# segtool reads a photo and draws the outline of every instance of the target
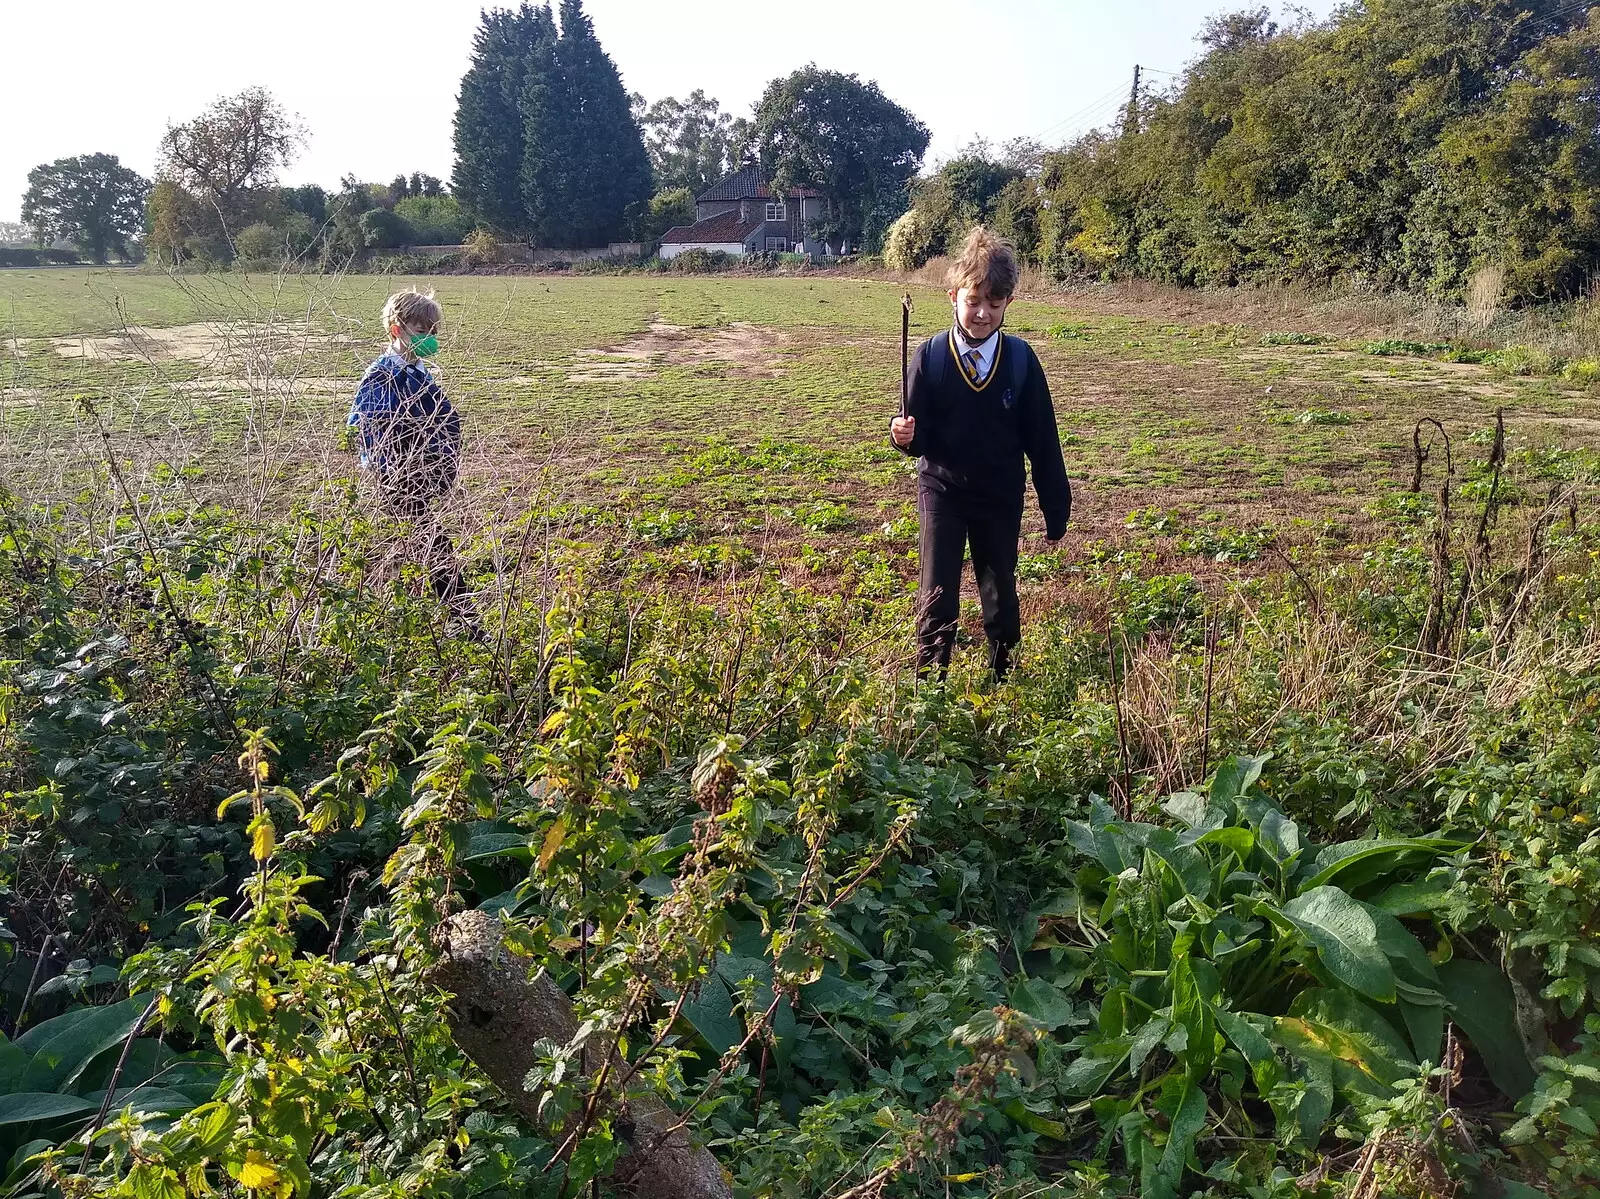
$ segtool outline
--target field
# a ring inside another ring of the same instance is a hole
[[[1526,353],[1320,329],[1303,314],[1271,325],[1225,321],[1227,297],[1025,296],[1008,318],[1046,365],[1076,500],[1068,538],[1050,548],[1030,511],[1021,568],[1027,628],[1017,671],[998,685],[964,647],[947,682],[908,671],[917,561],[913,466],[886,443],[898,387],[899,283],[830,276],[264,276],[0,271],[0,1026],[0,1198],[244,1194],[572,1199],[583,1193],[854,1199],[1540,1195],[1576,1199],[1600,1186],[1600,771],[1600,550],[1598,397]],[[342,428],[387,293],[410,284],[437,289],[446,314],[438,369],[467,426],[463,482],[442,517],[464,560],[473,619],[433,598],[412,532],[373,511]],[[915,336],[945,328],[944,295],[915,287]]]
[[[600,277],[227,279],[63,270],[0,276],[0,311],[12,340],[0,370],[0,458],[9,474],[49,493],[68,494],[105,453],[73,397],[88,394],[141,476],[161,461],[190,502],[243,494],[270,510],[352,468],[338,441],[349,394],[378,348],[376,312],[391,285],[436,288],[448,313],[442,376],[468,422],[466,503],[506,511],[533,503],[568,505],[588,528],[622,528],[698,544],[766,548],[826,571],[851,551],[914,515],[912,469],[884,437],[898,388],[898,288],[883,283],[835,278]],[[1278,544],[1360,544],[1374,535],[1370,512],[1410,482],[1414,424],[1434,417],[1457,438],[1485,432],[1502,408],[1515,445],[1594,446],[1600,431],[1588,392],[1557,379],[1521,378],[1482,366],[1365,350],[1365,342],[1320,341],[1314,330],[1189,325],[1056,302],[1020,301],[1009,326],[1031,340],[1047,369],[1076,495],[1072,532],[1058,555],[1033,542],[1029,570],[1035,581],[1063,573],[1090,543],[1127,541],[1129,519],[1181,536],[1156,548],[1166,556],[1213,557],[1273,536]],[[914,338],[945,328],[949,309],[939,293],[917,289]]]

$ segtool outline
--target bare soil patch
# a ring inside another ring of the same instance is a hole
[[[655,320],[647,331],[616,345],[577,353],[577,366],[566,375],[569,382],[605,382],[654,378],[663,367],[721,362],[741,367],[744,374],[759,377],[777,377],[783,373],[778,350],[787,340],[780,330],[745,322],[709,329],[695,329]]]
[[[248,366],[339,341],[337,336],[292,325],[267,325],[239,322],[201,322],[169,327],[130,326],[123,331],[102,335],[10,340],[7,347],[18,358],[37,353],[53,353],[59,357],[100,362],[179,360],[213,364],[220,368]]]

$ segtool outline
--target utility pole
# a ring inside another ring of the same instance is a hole
[[[1138,131],[1139,125],[1139,92],[1141,77],[1141,64],[1135,64],[1131,91],[1123,127],[1124,134]]]

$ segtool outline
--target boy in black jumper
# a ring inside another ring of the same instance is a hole
[[[1046,526],[1045,539],[1053,544],[1064,535],[1072,504],[1048,386],[1041,363],[1025,340],[1001,332],[1004,314],[1017,286],[1018,270],[1012,249],[982,227],[974,228],[948,277],[955,325],[920,346],[910,367],[907,414],[891,421],[891,440],[899,450],[919,457],[920,588],[917,662],[919,671],[947,670],[959,612],[960,577],[968,544],[979,589],[990,665],[997,679],[1004,679],[1021,632],[1016,579],[1027,457]]]

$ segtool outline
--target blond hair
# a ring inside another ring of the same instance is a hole
[[[1009,298],[1015,293],[1019,277],[1019,269],[1013,248],[1006,242],[982,226],[976,226],[970,232],[959,256],[949,269],[946,284],[951,288],[984,289],[990,297],[997,299]]]
[[[404,328],[415,326],[431,331],[437,330],[442,318],[442,311],[432,292],[422,293],[413,288],[391,295],[384,305],[381,317],[385,331],[397,326]]]

